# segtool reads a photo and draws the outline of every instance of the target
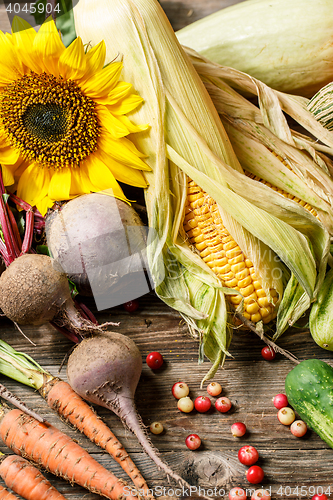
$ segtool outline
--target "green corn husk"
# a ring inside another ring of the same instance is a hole
[[[322,87],[333,80],[333,10],[331,0],[247,0],[214,13],[182,29],[176,33],[181,44],[195,50],[210,60],[223,65],[232,67],[249,74],[278,90],[310,97]]]
[[[193,66],[179,44],[163,11],[155,0],[81,0],[73,10],[77,34],[94,45],[104,39],[106,43],[108,61],[120,55],[124,62],[123,79],[131,83],[144,99],[141,109],[130,114],[133,123],[150,123],[150,131],[136,135],[136,145],[147,156],[146,160],[153,172],[146,174],[149,185],[145,193],[149,224],[159,235],[148,247],[150,270],[156,281],[156,291],[160,298],[179,312],[186,320],[191,330],[200,340],[201,360],[204,354],[214,363],[204,380],[211,378],[228,354],[232,331],[230,324],[232,319],[224,295],[238,293],[222,287],[219,279],[188,244],[183,229],[187,176],[191,178],[218,203],[223,222],[246,255],[251,259],[266,291],[274,287],[282,300],[284,285],[293,273],[309,300],[314,300],[328,254],[329,236],[322,223],[297,204],[273,192],[267,200],[267,187],[251,180],[251,200],[247,195],[250,181],[244,174],[210,98]],[[163,281],[159,284],[159,278],[164,275]]]

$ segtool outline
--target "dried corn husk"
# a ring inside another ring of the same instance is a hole
[[[190,247],[182,229],[188,176],[217,201],[222,218],[230,233],[253,262],[265,288],[275,288],[282,299],[284,285],[292,273],[300,284],[309,301],[314,299],[323,260],[327,258],[328,233],[322,224],[302,207],[274,193],[267,201],[267,188],[245,176],[210,98],[193,66],[179,44],[163,11],[155,0],[80,0],[74,11],[76,30],[85,43],[89,42],[94,45],[104,39],[107,47],[107,59],[111,61],[119,55],[124,61],[124,80],[131,82],[144,99],[142,107],[130,115],[134,123],[150,123],[150,130],[136,136],[136,146],[148,156],[146,160],[153,171],[146,176],[149,186],[145,194],[150,225],[159,236],[148,246],[150,269],[157,282],[156,292],[168,304],[180,312],[201,342],[201,350],[214,364],[205,379],[212,377],[227,355],[231,339],[230,316],[225,299],[226,294],[235,293],[221,286],[221,282],[206,264]],[[252,201],[245,194],[249,189],[249,181],[253,197]],[[164,264],[161,269],[160,255]]]
[[[218,111],[242,167],[247,171],[307,203],[316,210],[319,219],[329,233],[333,235],[333,167],[332,160],[324,153],[333,154],[333,132],[326,129],[310,112],[311,102],[305,98],[276,91],[254,78],[235,69],[221,66],[202,57],[192,50],[187,50],[195,67],[203,80]],[[292,275],[279,309],[276,331],[273,337],[275,340],[309,308],[311,301],[296,277]],[[327,234],[323,240],[315,240],[317,259],[320,271],[317,289],[321,285],[326,269],[328,241]],[[263,192],[262,200],[249,189],[245,196],[260,207],[264,207],[266,200],[273,194],[269,187]],[[298,126],[297,131],[290,128],[285,113],[293,118]],[[251,100],[242,94],[257,96],[259,106],[254,105]],[[298,229],[297,222],[288,217],[288,222]],[[314,138],[304,135],[300,130],[311,134]]]
[[[176,32],[180,43],[195,50],[207,58],[219,64],[236,68],[253,76],[275,89],[310,97],[323,86],[333,80],[333,10],[331,0],[247,0],[214,13]]]

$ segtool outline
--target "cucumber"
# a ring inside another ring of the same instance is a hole
[[[290,404],[303,420],[307,423],[308,427],[315,431],[329,446],[333,448],[333,368],[325,362],[315,359],[310,359],[301,362],[292,370],[288,374],[285,381],[285,389],[288,400]]]
[[[326,275],[326,276],[318,294],[317,300],[312,306],[309,317],[309,324],[310,332],[315,342],[321,347],[327,350],[333,351],[333,267]]]

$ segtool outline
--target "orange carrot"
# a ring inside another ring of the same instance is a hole
[[[19,500],[18,497],[10,492],[5,488],[0,485],[0,500]]]
[[[38,469],[23,458],[15,455],[9,455],[2,460],[0,466],[0,474],[7,487],[27,500],[66,500],[64,496],[54,488],[51,484],[41,473]]]
[[[131,459],[120,442],[104,422],[98,417],[94,411],[80,396],[75,393],[68,383],[56,378],[51,378],[39,391],[45,399],[50,407],[55,410],[63,417],[89,438],[94,443],[104,449],[117,461],[132,480],[137,489],[147,498],[153,499],[152,494],[140,472]]]
[[[41,423],[32,417],[17,409],[8,410],[2,407],[0,418],[0,436],[6,445],[18,455],[23,456],[54,474],[88,489],[90,491],[106,497],[112,500],[138,500],[124,481],[116,477],[97,462],[84,450],[68,436],[46,422]]]

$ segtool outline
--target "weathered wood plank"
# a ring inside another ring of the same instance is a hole
[[[232,411],[226,414],[220,414],[213,409],[207,414],[192,413],[188,415],[180,413],[171,394],[171,385],[179,379],[186,380],[191,389],[191,396],[195,397],[206,392],[200,389],[200,382],[207,369],[207,363],[197,366],[197,343],[186,334],[186,329],[177,314],[151,294],[142,298],[139,312],[127,314],[120,308],[98,314],[100,321],[110,319],[121,322],[117,331],[128,335],[136,341],[144,357],[152,349],[162,352],[165,358],[164,368],[154,373],[145,364],[136,397],[138,409],[146,426],[155,420],[160,420],[166,428],[165,433],[159,436],[152,436],[152,440],[164,458],[187,478],[190,483],[205,488],[214,486],[227,489],[236,484],[247,485],[244,479],[245,468],[237,461],[237,451],[242,444],[249,443],[258,448],[261,457],[260,462],[266,473],[265,485],[275,487],[275,493],[280,485],[294,488],[298,485],[312,486],[329,485],[328,465],[333,451],[315,434],[309,432],[307,438],[302,440],[293,437],[287,428],[280,425],[270,398],[277,393],[284,391],[284,378],[294,364],[279,355],[273,363],[262,361],[260,353],[262,342],[250,332],[241,331],[235,332],[231,352],[234,358],[227,360],[225,367],[217,376],[224,389],[223,393],[231,399],[234,405]],[[19,335],[6,319],[6,326],[1,337],[15,347],[31,354],[40,363],[56,375],[59,364],[71,344],[48,325],[37,329],[29,327],[24,332],[38,344],[35,348]],[[70,429],[55,416],[35,392],[3,378],[0,380],[49,420],[83,444],[96,458],[120,476],[124,477],[120,469],[109,457],[87,441],[85,437]],[[116,417],[104,409],[98,409],[99,413],[112,428],[147,478],[152,487],[167,486],[166,478],[141,451],[136,439],[125,430]],[[332,361],[331,353],[324,352],[313,343],[308,331],[294,329],[281,338],[280,345],[290,350],[301,359],[315,355],[328,361]],[[184,445],[185,437],[192,432],[200,433],[204,447],[198,452],[190,452]],[[239,441],[231,436],[230,426],[235,421],[244,421],[249,429],[248,435]],[[77,491],[80,496],[79,488],[62,485],[63,493]],[[66,379],[65,368],[60,375]]]

